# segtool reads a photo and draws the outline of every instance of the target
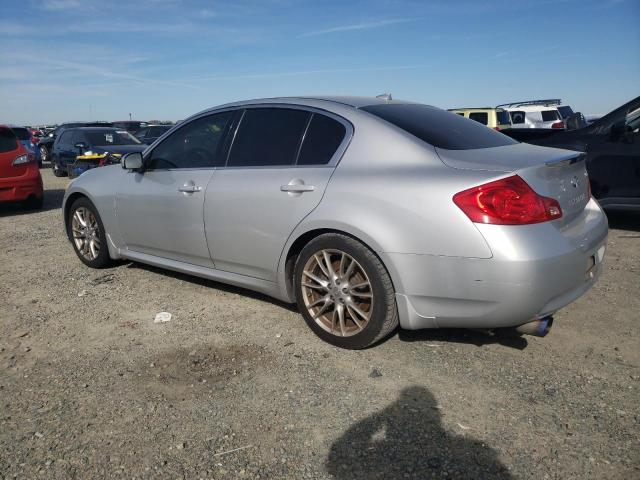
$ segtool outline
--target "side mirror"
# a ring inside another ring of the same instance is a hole
[[[74,147],[77,149],[82,153],[87,147],[86,143],[82,142],[79,142],[74,145]]]
[[[129,153],[124,156],[121,161],[123,170],[124,169],[136,171],[141,171],[143,164],[143,160],[142,153],[138,152],[132,152],[134,153]]]

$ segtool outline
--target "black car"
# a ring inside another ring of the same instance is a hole
[[[128,120],[123,121],[118,121],[112,122],[112,127],[125,130],[132,134],[136,134],[139,130],[149,125],[146,123],[148,122]]]
[[[114,158],[118,159],[124,154],[134,152],[141,152],[147,147],[126,131],[114,128],[96,127],[66,128],[56,139],[52,149],[51,160],[54,175],[58,177],[68,175],[80,156],[84,158],[94,157],[101,160],[108,157],[110,163]],[[90,162],[83,162],[82,171],[92,167]],[[101,166],[104,162],[95,162],[95,166]],[[82,172],[74,172],[75,176]]]
[[[581,151],[587,154],[586,163],[591,183],[592,193],[602,207],[608,210],[623,210],[640,212],[640,96],[585,127],[574,130],[536,129],[508,129],[501,132],[517,140],[538,145]]]
[[[65,129],[87,126],[110,127],[113,125],[108,122],[67,122],[58,126],[45,137],[38,142],[38,147],[40,151],[40,155],[41,161],[50,161],[50,158],[53,146],[56,139]]]
[[[149,145],[173,127],[173,125],[150,125],[139,130],[135,135],[142,143]]]

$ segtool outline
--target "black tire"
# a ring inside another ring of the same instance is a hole
[[[38,210],[42,208],[43,206],[43,197],[41,197],[31,196],[22,202],[22,207],[27,210]]]
[[[68,175],[68,173],[54,160],[51,161],[52,169],[53,173],[55,177],[63,177]]]
[[[44,161],[49,161],[50,159],[50,153],[46,146],[42,145],[43,146],[39,146],[39,148],[41,156],[41,163]]]
[[[82,197],[73,202],[66,219],[66,225],[73,248],[79,259],[86,265],[92,268],[99,269],[111,266],[114,262],[109,255],[105,230],[100,216],[96,208],[90,200],[86,197]],[[85,258],[78,248],[73,238],[72,227],[72,220],[75,213],[79,208],[84,208],[90,211],[95,218],[98,226],[98,230],[97,235],[100,243],[100,247],[96,258],[91,260]]]
[[[297,260],[294,271],[294,283],[297,305],[306,322],[318,337],[333,345],[348,349],[362,349],[370,346],[391,334],[398,327],[398,313],[395,298],[395,291],[390,277],[386,269],[378,257],[364,245],[353,238],[346,235],[334,233],[327,233],[316,237],[303,248]],[[302,283],[304,267],[313,255],[323,250],[334,250],[343,252],[354,259],[364,271],[369,280],[373,297],[371,304],[372,313],[370,318],[362,330],[350,336],[342,336],[331,333],[318,324],[311,316],[303,298]]]

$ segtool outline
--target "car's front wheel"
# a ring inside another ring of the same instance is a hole
[[[81,261],[86,265],[93,268],[103,268],[109,266],[112,262],[108,250],[106,236],[103,224],[97,210],[93,204],[89,199],[83,197],[76,200],[71,206],[67,219],[67,226],[74,250]]]
[[[346,235],[330,233],[318,236],[303,248],[297,260],[294,275],[294,280],[298,307],[310,328],[322,339],[339,347],[351,349],[361,349],[370,346],[394,331],[398,324],[398,317],[394,289],[388,273],[378,257],[365,246],[356,240]]]

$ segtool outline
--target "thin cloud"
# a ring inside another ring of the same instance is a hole
[[[376,21],[364,22],[354,24],[338,26],[325,29],[308,32],[299,36],[301,37],[309,37],[351,31],[375,29],[397,24],[412,22],[418,20],[415,18],[400,18],[398,19],[393,19]]]

